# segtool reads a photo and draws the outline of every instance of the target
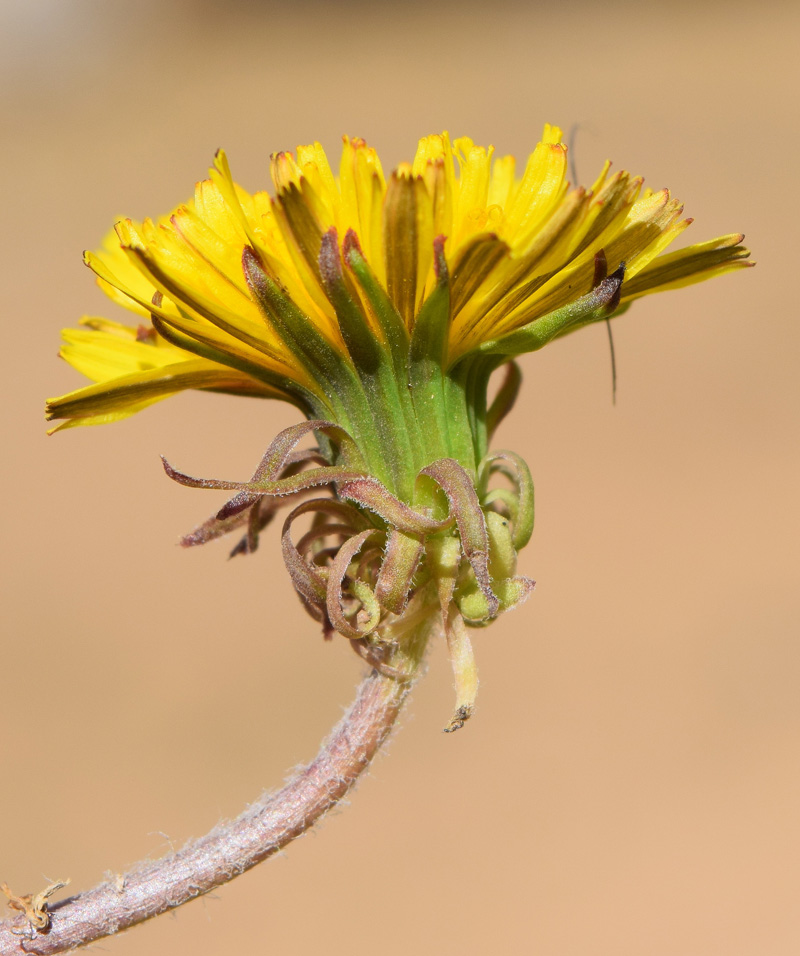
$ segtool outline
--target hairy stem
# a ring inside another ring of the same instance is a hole
[[[278,793],[265,794],[234,821],[221,825],[179,851],[156,861],[145,861],[127,873],[52,906],[50,931],[43,933],[34,932],[24,916],[0,922],[0,956],[18,956],[23,953],[52,954],[68,951],[121,931],[181,905],[224,884],[269,857],[306,831],[345,795],[366,768],[391,731],[412,683],[373,672],[360,686],[353,705],[322,746],[314,761],[297,772]],[[428,636],[420,631],[392,659],[393,668],[414,676]]]

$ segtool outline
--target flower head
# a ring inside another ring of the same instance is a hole
[[[476,683],[464,624],[482,624],[526,597],[533,583],[516,576],[516,555],[532,531],[532,483],[525,463],[511,452],[488,454],[490,435],[517,395],[519,376],[512,364],[492,406],[487,405],[488,378],[499,366],[583,326],[619,314],[640,295],[678,287],[749,265],[738,233],[669,253],[666,249],[691,222],[667,190],[644,190],[642,179],[604,166],[591,188],[571,187],[567,180],[567,151],[558,128],[549,126],[523,168],[464,137],[451,141],[447,133],[422,138],[413,159],[385,176],[376,152],[360,139],[344,138],[338,178],[319,143],[272,156],[273,195],[246,192],[234,182],[223,151],[191,200],[159,221],[120,221],[100,252],[84,256],[106,294],[138,316],[137,326],[85,317],[81,329],[64,331],[63,358],[96,383],[47,402],[47,417],[66,420],[56,428],[115,421],[183,389],[197,388],[287,400],[310,420],[277,436],[250,482],[209,482],[167,470],[182,483],[236,490],[229,504],[184,541],[197,544],[246,523],[248,533],[236,550],[252,550],[278,502],[326,485],[334,497],[303,502],[284,526],[283,551],[299,595],[326,631],[344,633],[374,663],[390,668],[377,651],[399,640],[404,621],[425,610],[432,596],[441,608],[460,689],[456,725],[469,713]],[[312,530],[294,544],[290,521],[312,511]],[[316,434],[317,447],[304,452],[295,447],[308,432]],[[506,487],[489,489],[498,477]]]
[[[48,417],[68,420],[61,427],[115,420],[184,388],[215,389],[281,398],[333,414],[339,378],[356,377],[380,350],[406,359],[412,340],[439,336],[437,359],[446,371],[476,354],[509,359],[590,322],[608,316],[643,294],[681,286],[748,265],[740,235],[731,235],[664,255],[664,251],[691,222],[667,190],[643,190],[642,179],[621,171],[612,175],[607,163],[591,188],[569,188],[566,149],[559,129],[548,125],[523,170],[517,171],[514,158],[445,134],[420,139],[413,162],[400,165],[386,180],[377,153],[362,140],[345,138],[337,179],[319,143],[272,156],[273,199],[264,191],[250,195],[233,182],[225,154],[218,153],[208,179],[197,184],[193,198],[156,222],[121,220],[100,251],[84,256],[106,294],[141,318],[138,328],[86,318],[82,330],[66,330],[62,356],[98,384],[48,402]],[[445,328],[414,334],[424,306],[446,282],[449,299]],[[606,275],[624,266],[624,277],[593,297]]]

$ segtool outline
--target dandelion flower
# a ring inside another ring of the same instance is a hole
[[[549,125],[523,167],[464,136],[452,141],[446,133],[422,138],[412,160],[385,176],[377,153],[362,140],[345,138],[337,177],[319,143],[272,156],[273,193],[249,194],[234,182],[223,151],[191,200],[158,221],[121,220],[101,250],[84,256],[107,295],[137,316],[132,326],[90,316],[65,333],[61,356],[94,383],[47,402],[47,417],[65,420],[53,430],[119,420],[186,388],[285,400],[298,408],[307,421],[278,435],[249,482],[194,479],[166,464],[170,476],[189,486],[227,489],[237,493],[219,512],[183,540],[196,545],[240,527],[247,531],[233,552],[254,551],[260,531],[283,502],[294,504],[281,537],[284,556],[298,594],[327,637],[338,631],[375,667],[403,677],[403,637],[439,610],[453,661],[458,699],[448,730],[460,727],[471,712],[477,684],[468,628],[484,624],[528,597],[534,583],[516,574],[516,556],[533,532],[533,487],[527,465],[511,451],[489,452],[492,432],[513,403],[520,382],[513,359],[591,323],[617,316],[642,295],[680,287],[750,265],[739,233],[667,252],[691,221],[667,190],[646,190],[642,179],[605,165],[590,188],[567,182],[567,150],[559,128]],[[507,373],[494,401],[487,403],[488,380],[503,365]],[[311,514],[311,529],[294,542],[292,522]],[[300,451],[298,444],[313,432],[317,445]],[[329,495],[307,499],[316,488]]]

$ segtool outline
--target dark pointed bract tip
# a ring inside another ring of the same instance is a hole
[[[254,504],[257,499],[249,492],[245,491],[241,491],[223,505],[216,514],[217,520],[224,520],[240,513]]]
[[[625,273],[625,263],[621,262],[615,272],[610,275],[606,281],[615,283],[615,287],[608,304],[609,311],[613,313],[619,306],[621,298],[621,294]]]
[[[249,267],[260,266],[260,261],[254,249],[248,244],[243,247],[242,258],[242,263],[245,268]]]
[[[249,553],[249,548],[246,535],[236,544],[230,552],[228,557],[231,559],[239,555]]]
[[[318,260],[319,269],[323,282],[329,286],[338,284],[342,278],[342,269],[338,241],[338,234],[335,226],[332,226],[322,237]]]
[[[345,235],[342,247],[345,260],[348,261],[351,255],[356,254],[363,258],[363,253],[357,233],[350,227]]]
[[[242,254],[242,266],[246,281],[251,290],[257,293],[264,290],[269,277],[260,258],[255,250],[249,245],[245,245]]]
[[[448,280],[448,269],[444,251],[445,242],[447,237],[442,234],[433,239],[434,261],[434,268],[437,281],[444,282]]]
[[[593,288],[599,285],[608,275],[607,259],[604,249],[600,249],[594,256],[594,267]]]

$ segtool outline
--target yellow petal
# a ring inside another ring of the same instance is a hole
[[[393,173],[388,183],[384,214],[384,230],[385,264],[388,294],[409,329],[413,326],[416,302],[418,259],[417,189],[410,167],[401,167]]]
[[[750,251],[741,245],[744,235],[733,234],[695,245],[655,258],[628,283],[623,284],[623,302],[651,292],[679,288],[737,269],[750,267],[755,264],[749,261]]]
[[[118,376],[111,380],[77,390],[61,397],[48,400],[46,407],[46,418],[51,419],[66,418],[71,420],[52,431],[80,424],[100,424],[124,418],[159,400],[186,389],[207,389],[267,397],[278,397],[275,390],[230,369],[200,360],[190,360],[151,369]]]

